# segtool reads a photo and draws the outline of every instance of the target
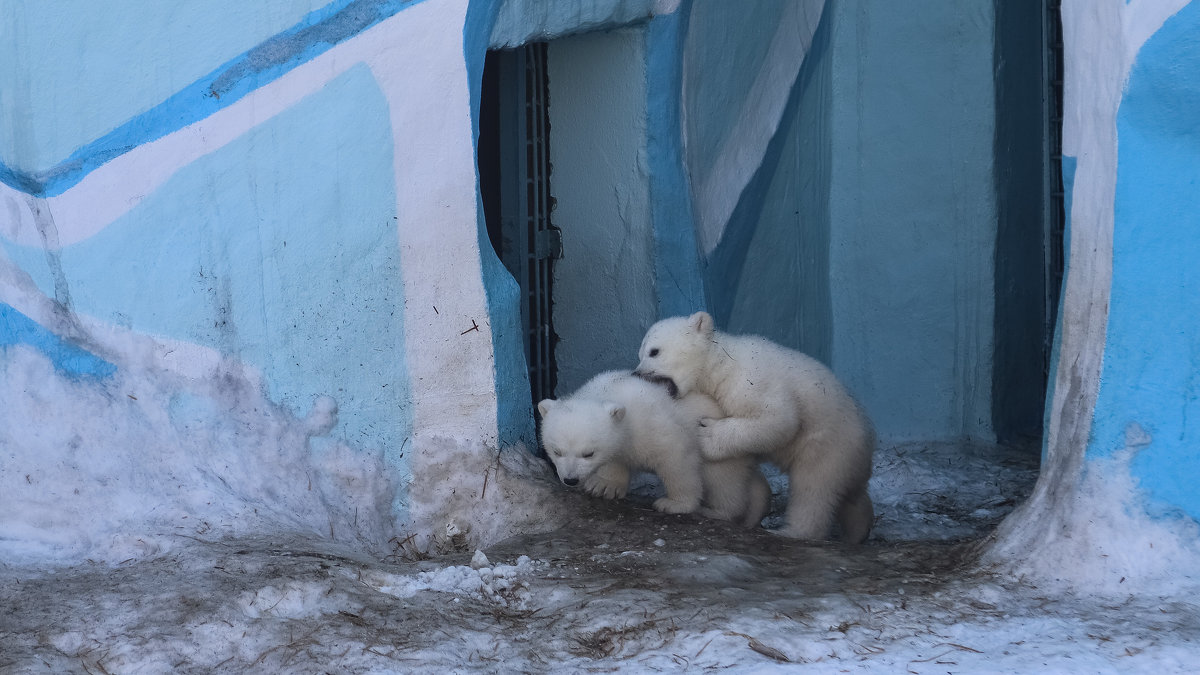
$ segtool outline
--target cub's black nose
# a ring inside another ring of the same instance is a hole
[[[579,478],[563,478],[562,481],[565,485],[570,486],[576,486],[579,482]]]

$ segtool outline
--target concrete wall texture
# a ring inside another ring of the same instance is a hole
[[[861,399],[887,441],[991,441],[997,252],[995,1],[800,0],[749,4],[706,0],[597,0],[580,4],[508,0],[297,0],[176,7],[161,3],[17,2],[0,13],[0,326],[0,355],[19,344],[39,349],[67,379],[149,368],[186,381],[234,378],[299,418],[323,395],[338,401],[339,421],[326,441],[383,453],[403,481],[415,481],[412,458],[445,437],[494,447],[534,443],[515,282],[498,261],[483,228],[473,145],[486,49],[550,39],[552,133],[566,251],[555,302],[561,321],[563,386],[571,389],[595,370],[633,363],[640,330],[658,317],[708,308],[729,331],[760,333],[826,360]],[[1069,177],[1069,260],[1047,410],[1045,479],[1068,483],[1089,458],[1131,451],[1133,472],[1159,509],[1200,515],[1200,503],[1187,486],[1197,471],[1197,335],[1196,114],[1200,94],[1197,2],[1066,1],[1063,11],[1068,67],[1064,140]],[[410,497],[402,490],[392,507],[406,518]]]
[[[555,352],[559,392],[572,392],[600,371],[628,368],[646,330],[658,318],[654,286],[654,252],[646,150],[647,116],[645,30],[628,29],[568,37],[552,42],[548,51],[551,142],[552,188],[557,202],[553,223],[563,231],[563,257],[555,266],[553,324],[559,339]]]

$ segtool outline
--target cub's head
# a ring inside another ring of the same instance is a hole
[[[585,400],[558,401],[547,399],[537,405],[542,424],[541,430],[542,444],[548,456],[554,464],[561,481],[568,486],[574,486],[616,455],[620,449],[625,435],[624,426],[625,408],[613,402]]]
[[[639,351],[640,362],[634,374],[650,381],[666,383],[673,396],[682,397],[692,391],[707,359],[707,353],[713,343],[714,327],[712,317],[705,312],[698,312],[689,317],[675,317],[662,320],[651,326],[644,338]]]

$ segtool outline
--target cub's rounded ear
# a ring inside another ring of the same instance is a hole
[[[689,325],[698,332],[705,335],[710,334],[714,331],[714,325],[713,318],[707,312],[699,311],[689,317]]]
[[[541,419],[545,419],[546,415],[548,414],[549,410],[558,405],[557,401],[550,399],[545,399],[538,403],[538,411]]]
[[[622,420],[625,414],[625,409],[624,407],[614,403],[606,403],[606,409],[607,413],[614,422],[618,422]]]

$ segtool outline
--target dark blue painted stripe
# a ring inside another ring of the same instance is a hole
[[[477,187],[476,193],[477,225],[481,270],[491,329],[497,401],[498,442],[502,447],[522,443],[535,453],[538,445],[533,417],[527,366],[523,344],[524,334],[520,320],[519,288],[494,252],[488,237],[481,196]],[[473,144],[478,152],[479,121],[482,79],[489,38],[501,5],[501,0],[472,0],[468,5],[463,33],[464,56],[469,83]]]
[[[40,197],[57,196],[79,183],[89,173],[110,160],[138,146],[158,139],[207,117],[337,45],[422,0],[337,0],[309,14],[296,25],[267,40],[194,82],[153,108],[135,117],[111,132],[79,148],[61,163],[43,172],[25,173],[14,170],[0,163],[0,181],[13,188]]]
[[[27,344],[39,350],[49,358],[57,370],[68,375],[101,378],[110,376],[117,371],[115,365],[98,357],[91,353],[69,343],[7,304],[0,302],[0,355],[8,347],[18,344]]]
[[[659,318],[689,314],[706,307],[691,197],[687,182],[682,138],[680,85],[682,78],[683,44],[690,18],[691,3],[682,5],[675,13],[653,18],[649,23],[647,41],[647,154],[650,170],[651,216],[656,251],[655,258]]]

